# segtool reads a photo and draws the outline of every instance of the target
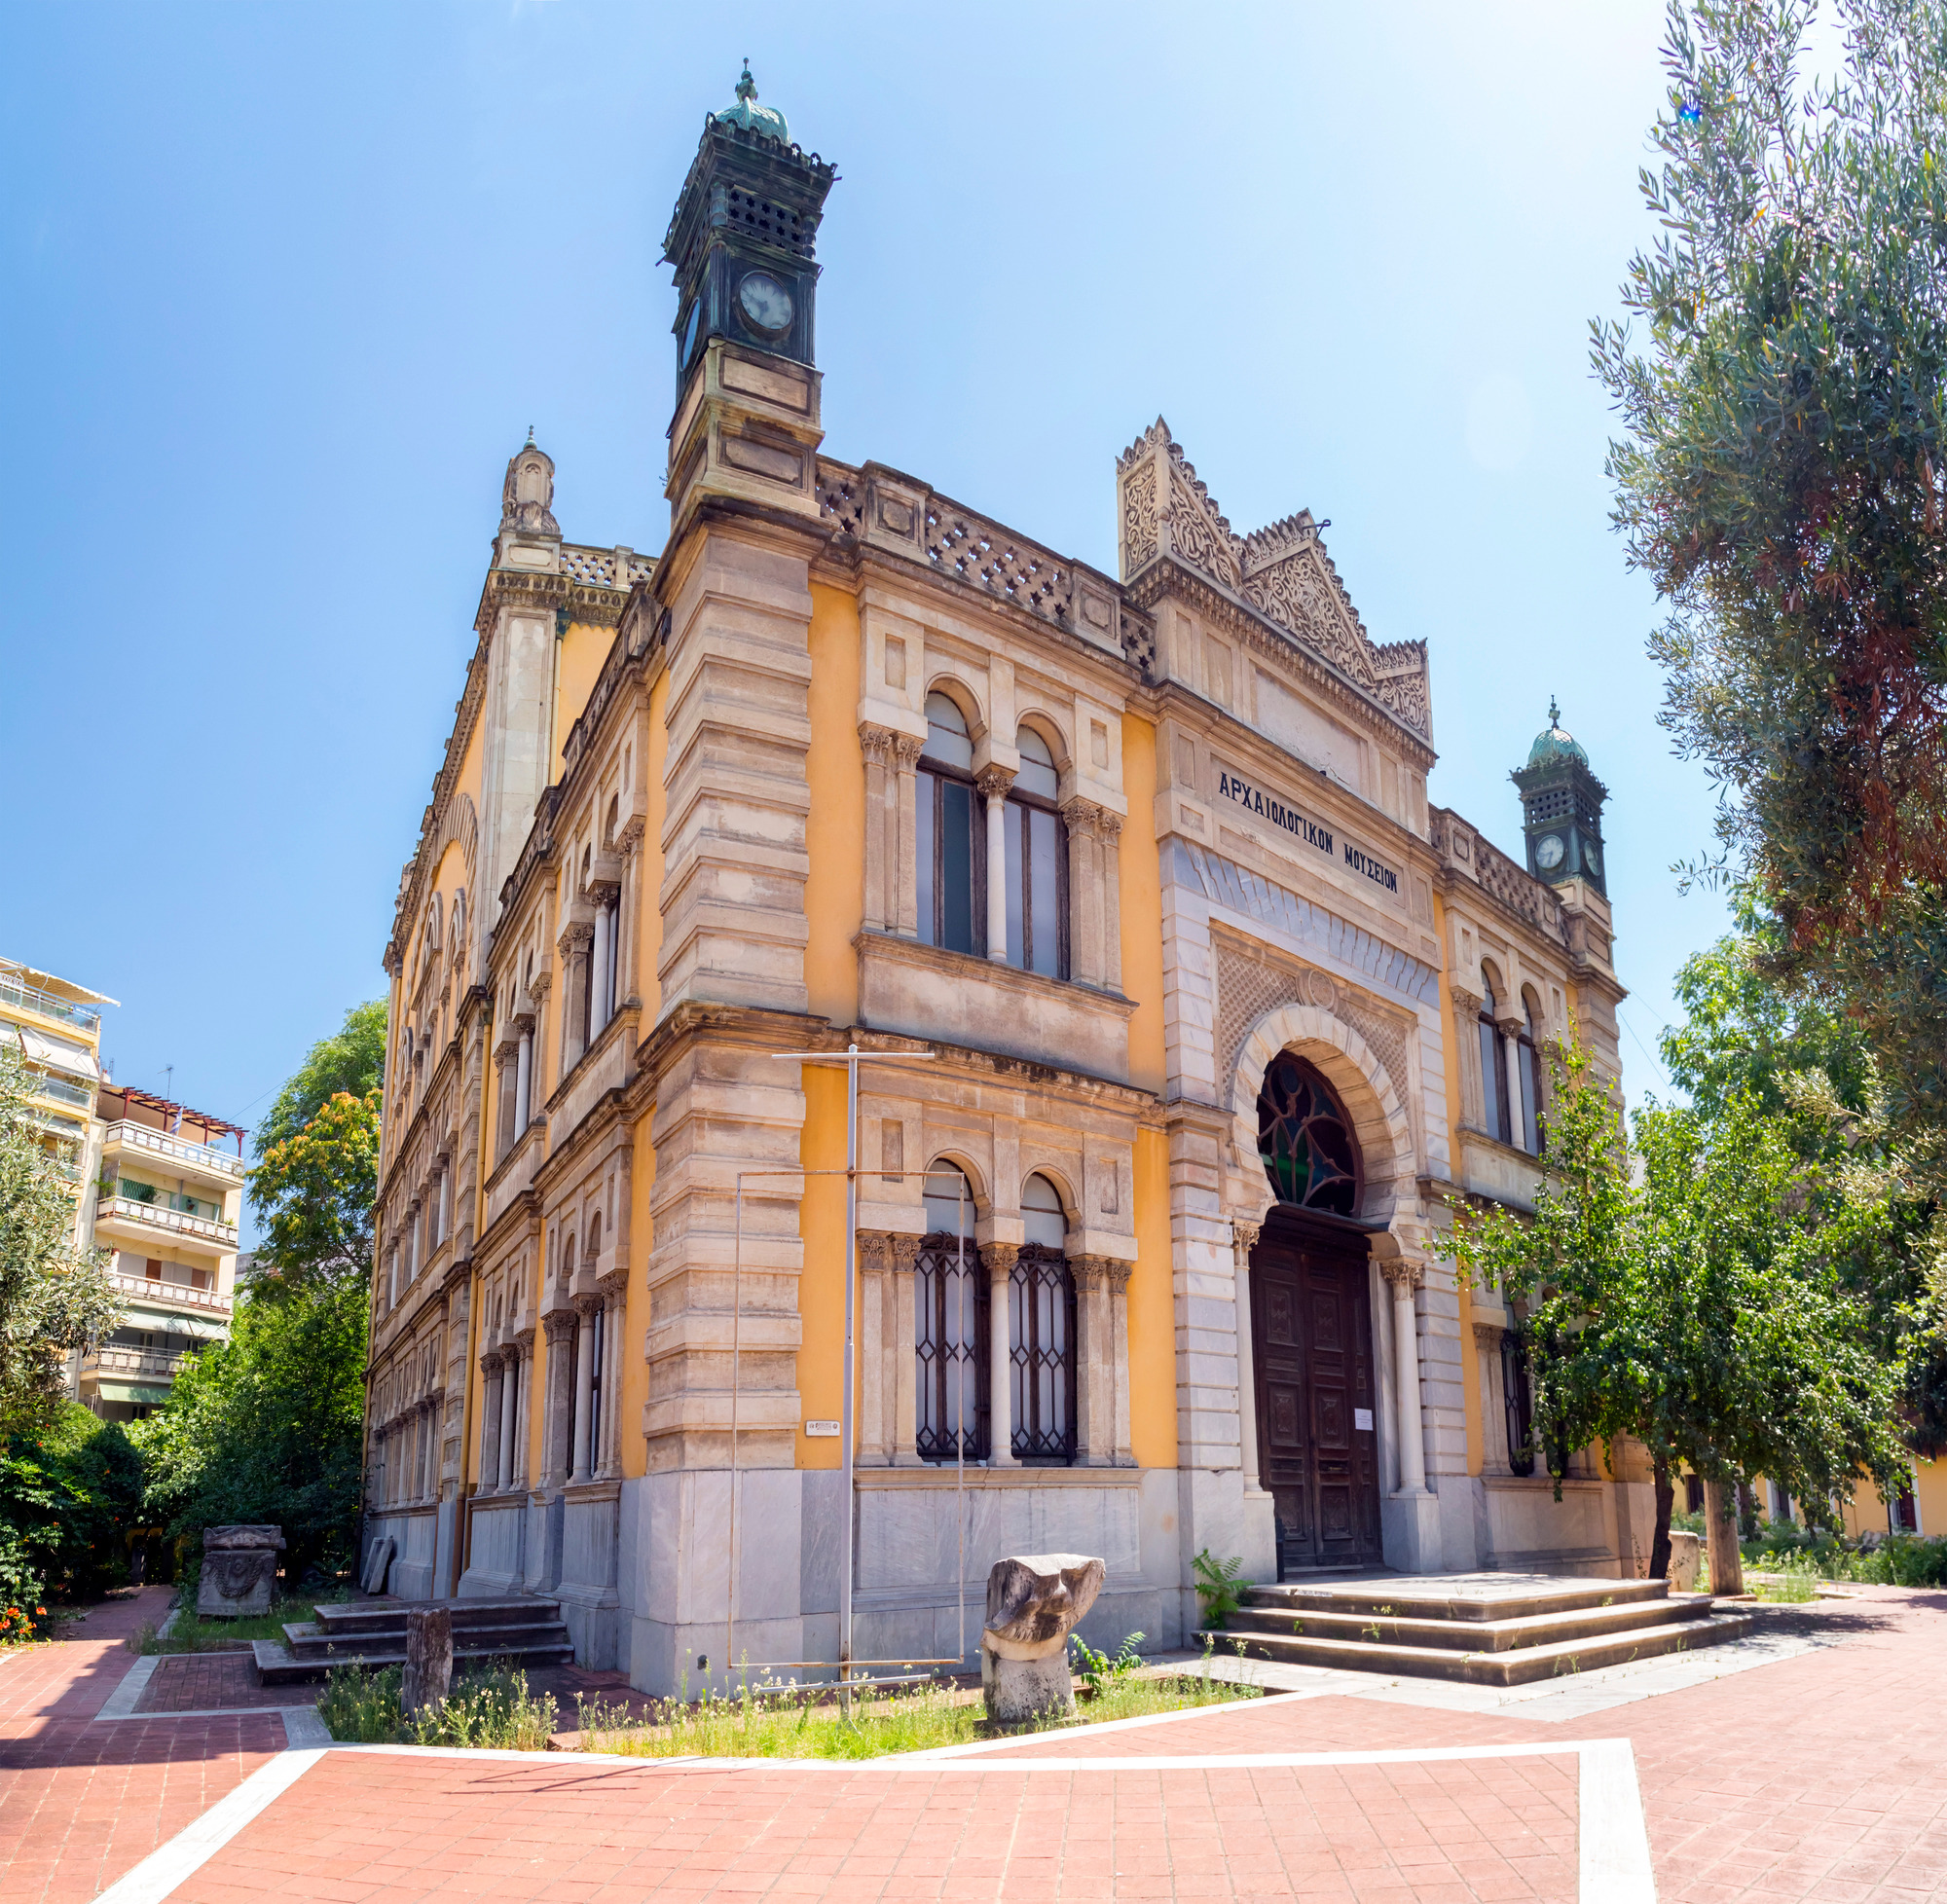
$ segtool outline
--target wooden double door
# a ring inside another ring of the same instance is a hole
[[[1251,1256],[1251,1319],[1261,1483],[1273,1495],[1281,1577],[1309,1568],[1380,1563],[1379,1505],[1368,1254],[1364,1234],[1274,1208]]]

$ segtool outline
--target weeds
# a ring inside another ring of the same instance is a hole
[[[244,1619],[202,1618],[197,1610],[192,1587],[185,1586],[168,1633],[164,1636],[156,1626],[145,1623],[128,1643],[140,1655],[237,1650],[257,1639],[285,1641],[284,1625],[313,1621],[317,1602],[308,1598],[276,1598],[265,1615]]]
[[[1126,1636],[1119,1653],[1112,1657],[1092,1649],[1078,1634],[1070,1635],[1077,1657],[1075,1671],[1084,1681],[1090,1695],[1098,1698],[1124,1678],[1140,1669],[1144,1663],[1137,1648],[1146,1635],[1138,1630]]]
[[[1194,1557],[1194,1589],[1199,1599],[1203,1627],[1220,1630],[1241,1604],[1244,1584],[1241,1556],[1219,1561],[1206,1547]]]
[[[336,1741],[350,1743],[393,1743],[544,1751],[558,1719],[553,1695],[529,1693],[526,1673],[499,1660],[482,1670],[457,1678],[448,1697],[407,1719],[400,1710],[402,1668],[393,1666],[369,1673],[349,1665],[330,1670],[316,1709]]]

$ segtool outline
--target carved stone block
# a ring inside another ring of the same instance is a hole
[[[401,1710],[407,1717],[447,1698],[451,1685],[454,1656],[451,1611],[446,1606],[413,1607],[407,1613],[407,1656],[402,1678]]]
[[[1100,1557],[1055,1554],[1007,1557],[990,1569],[981,1649],[982,1684],[988,1717],[998,1725],[1017,1725],[1073,1713],[1072,1682],[1065,1654],[1068,1636],[1097,1598],[1105,1574],[1105,1563]]]
[[[236,1618],[260,1617],[269,1612],[274,1594],[278,1554],[285,1545],[280,1526],[261,1523],[236,1523],[205,1528],[203,1540],[204,1553],[199,1588],[198,1612],[200,1617]]]
[[[386,1576],[395,1549],[395,1540],[390,1536],[383,1536],[374,1540],[368,1551],[361,1578],[362,1589],[369,1596],[384,1593]]]
[[[1702,1537],[1695,1533],[1672,1530],[1670,1536],[1671,1556],[1667,1577],[1671,1591],[1689,1593],[1697,1591],[1702,1563]]]

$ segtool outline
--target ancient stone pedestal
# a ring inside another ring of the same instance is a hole
[[[236,1618],[260,1617],[270,1612],[277,1568],[277,1555],[285,1546],[280,1527],[274,1524],[236,1523],[205,1528],[203,1536],[203,1556],[197,1607],[200,1617]]]
[[[450,1691],[454,1661],[451,1611],[445,1606],[410,1608],[407,1614],[407,1657],[402,1679],[401,1711],[409,1717],[424,1706],[442,1702]]]
[[[1100,1557],[1056,1554],[1005,1557],[990,1569],[981,1650],[982,1684],[988,1719],[999,1725],[1022,1725],[1074,1713],[1074,1700],[1066,1654],[1067,1637],[1095,1600],[1104,1580],[1105,1564]]]
[[[1667,1578],[1672,1591],[1689,1593],[1697,1590],[1702,1564],[1702,1538],[1694,1533],[1672,1530],[1670,1535],[1671,1556]]]

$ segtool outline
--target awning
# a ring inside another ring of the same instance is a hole
[[[168,1400],[169,1389],[121,1382],[103,1380],[96,1385],[99,1398],[103,1401],[152,1405],[158,1405]]]
[[[16,1026],[24,1055],[28,1062],[83,1078],[92,1084],[98,1083],[100,1075],[98,1064],[92,1052],[85,1045],[54,1036],[23,1024]]]

